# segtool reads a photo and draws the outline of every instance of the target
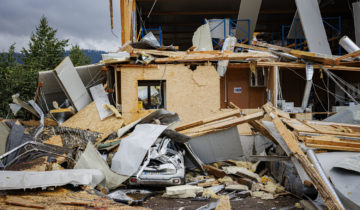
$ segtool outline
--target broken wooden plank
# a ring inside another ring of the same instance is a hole
[[[40,126],[40,121],[36,120],[30,120],[28,121],[21,121],[21,124],[25,126]],[[56,121],[49,118],[45,118],[44,121],[44,126],[58,126],[58,123]]]
[[[271,52],[268,48],[262,47],[251,45],[244,44],[240,43],[238,43],[234,46],[236,47],[250,49],[260,51],[267,52]]]
[[[290,48],[280,46],[267,43],[259,41],[252,41],[251,44],[254,45],[266,48],[271,49],[277,50],[289,53],[292,49]]]
[[[360,142],[356,140],[345,140],[338,138],[334,136],[330,136],[326,135],[327,136],[322,136],[304,137],[305,145],[311,147],[316,148],[333,150],[348,151],[352,151],[359,152],[360,150]]]
[[[24,207],[33,208],[44,209],[47,207],[44,205],[38,204],[30,200],[21,198],[20,197],[12,196],[6,196],[5,203],[10,205],[14,205]]]
[[[230,60],[242,60],[250,58],[257,58],[261,59],[270,58],[275,58],[277,57],[269,53],[229,53],[223,52],[225,53],[217,54],[204,54],[206,53],[200,54],[195,53],[193,54],[187,54],[182,56],[165,58],[157,58],[155,59],[155,63],[160,63],[179,62],[188,62],[205,61],[209,61]]]
[[[222,178],[226,176],[227,174],[222,170],[210,165],[203,165],[203,168],[211,175],[212,175],[217,178]]]
[[[272,121],[284,140],[287,145],[294,156],[299,162],[303,167],[307,174],[311,179],[315,187],[323,199],[326,205],[330,209],[343,209],[341,205],[325,183],[316,169],[304,153],[299,146],[296,138],[292,132],[288,130],[278,116],[273,111],[273,107],[269,104],[265,104],[263,107],[266,112],[272,117]]]
[[[350,53],[346,54],[335,59],[335,64],[338,65],[339,65],[341,61],[347,58],[352,57],[354,58],[360,56],[360,50]]]
[[[233,110],[235,111],[231,111],[223,113],[219,115],[215,116],[202,120],[196,121],[189,123],[186,124],[176,128],[175,130],[178,131],[180,131],[188,129],[208,123],[220,120],[234,116],[238,115],[239,117],[240,115],[240,111],[238,110]]]
[[[201,127],[192,129],[184,130],[180,131],[180,133],[182,133],[191,137],[195,137],[218,131],[225,129],[244,123],[248,122],[252,120],[256,120],[262,118],[265,112],[261,111],[259,112],[240,117],[232,119],[221,121],[221,122],[208,125],[205,125]]]
[[[264,67],[277,66],[280,68],[289,68],[300,69],[304,69],[306,68],[306,64],[302,63],[290,62],[280,62],[270,61],[272,62],[266,61],[259,61],[255,64],[259,67]],[[360,68],[358,67],[344,66],[339,65],[337,66],[326,65],[324,65],[322,66],[330,70],[347,71],[360,71]],[[229,67],[234,68],[242,68],[246,69],[249,68],[250,63],[229,63]],[[323,68],[319,65],[315,64],[313,65],[314,69],[319,69]],[[283,70],[285,69],[281,69],[279,70]]]

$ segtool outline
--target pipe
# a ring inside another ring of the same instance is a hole
[[[342,208],[342,209],[346,209],[345,208],[342,203],[337,194],[333,186],[330,182],[322,168],[318,159],[317,158],[315,153],[314,150],[310,149],[308,149],[307,152],[307,154],[310,159],[321,177],[324,182],[327,186],[330,191],[334,196],[337,201]]]
[[[339,44],[349,53],[350,53],[360,50],[360,49],[348,36],[344,36],[340,39]]]

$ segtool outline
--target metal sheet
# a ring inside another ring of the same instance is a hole
[[[79,111],[89,104],[91,102],[91,98],[80,77],[72,63],[69,57],[67,57],[55,68],[54,72],[58,81],[61,85],[61,86],[68,98],[74,106],[74,108],[78,111]]]
[[[69,169],[65,170],[45,171],[42,172],[34,171],[0,171],[0,190],[28,189],[39,188],[44,188],[52,186],[62,186],[67,184],[80,185],[91,185],[94,187],[100,183],[104,178],[104,174],[100,170],[94,169]]]
[[[208,134],[191,139],[189,142],[193,151],[199,158],[203,162],[207,164],[215,162],[222,161],[239,158],[243,155],[243,149],[240,141],[240,137],[236,126],[229,129],[213,133]]]
[[[0,155],[4,154],[6,151],[7,138],[8,138],[10,131],[9,127],[3,122],[0,122]]]
[[[193,46],[196,46],[195,51],[212,51],[213,49],[209,24],[207,21],[207,23],[199,27],[195,32],[192,39]]]
[[[241,0],[238,16],[238,20],[247,19],[251,20],[250,21],[250,36],[251,38],[255,30],[259,13],[262,2],[262,0]],[[241,39],[245,39],[243,38],[248,36],[247,35],[244,31],[240,30],[237,26],[236,33],[236,38],[240,40]],[[248,29],[248,23],[244,21],[238,21],[237,25],[247,31]]]
[[[356,43],[359,47],[360,45],[360,2],[358,1],[353,3],[352,4],[353,8],[352,12],[353,11],[354,26],[355,32]]]
[[[317,0],[295,0],[300,18],[302,27],[303,28],[309,49],[312,52],[321,53],[331,55],[331,50],[328,41],[324,26],[323,24],[319,6]]]
[[[121,141],[118,151],[115,154],[112,161],[111,169],[116,172],[120,174],[130,176],[135,174],[139,168],[147,152],[157,139],[160,135],[168,126],[152,124],[138,124],[132,133]]]
[[[103,106],[106,104],[110,104],[110,102],[106,92],[105,91],[104,86],[101,84],[100,84],[90,88],[90,91],[96,106],[98,112],[101,120],[105,119],[105,118],[110,116],[114,113],[108,109],[107,109]]]
[[[75,166],[74,169],[98,169],[104,174],[105,178],[103,185],[110,189],[113,189],[120,186],[122,183],[128,179],[128,176],[121,175],[117,174],[111,170],[103,158],[90,141],[89,141],[86,148],[84,152],[80,157]]]
[[[341,161],[358,155],[360,153],[352,152],[329,152],[327,153],[320,153],[316,155],[319,161],[327,176],[329,176],[331,181],[333,184],[338,195],[342,201],[346,209],[360,209],[360,173],[346,169],[334,168],[337,164],[337,163]]]

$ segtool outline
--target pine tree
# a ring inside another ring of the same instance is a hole
[[[75,67],[76,66],[87,65],[91,63],[91,58],[85,55],[84,51],[77,45],[73,45],[69,53],[69,56],[71,60]]]
[[[32,33],[29,44],[29,49],[23,48],[22,52],[24,55],[23,61],[26,68],[36,72],[36,73],[43,70],[47,70],[54,69],[61,61],[65,55],[65,48],[68,44],[68,40],[60,40],[55,36],[57,31],[49,26],[46,17],[43,16],[40,21],[40,24],[36,28],[35,33]]]
[[[26,90],[26,75],[23,74],[23,69],[22,65],[17,62],[15,52],[15,44],[12,44],[9,48],[8,52],[0,53],[0,90],[1,88],[0,95],[1,100],[0,103],[0,116],[6,116],[9,110],[8,104],[11,103],[11,95],[12,95],[18,92],[21,93]]]

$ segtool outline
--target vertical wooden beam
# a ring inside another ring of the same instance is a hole
[[[113,21],[113,7],[112,0],[109,0],[110,10],[110,14],[111,28],[112,30],[114,28]]]
[[[122,37],[122,45],[123,45],[127,42],[132,40],[132,14],[135,0],[120,0],[121,22],[122,29],[121,33]]]
[[[271,93],[270,99],[272,104],[276,107],[277,105],[278,86],[278,66],[272,66],[270,69],[268,81],[268,87],[270,90],[270,95]]]
[[[121,35],[122,45],[126,44],[125,43],[125,1],[127,0],[120,0],[120,11],[121,27]]]

